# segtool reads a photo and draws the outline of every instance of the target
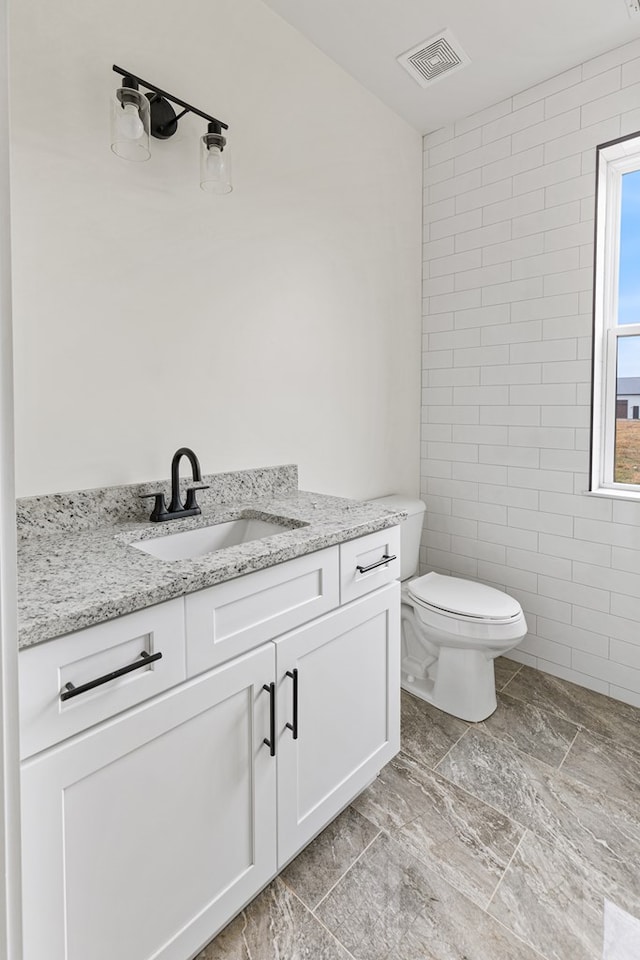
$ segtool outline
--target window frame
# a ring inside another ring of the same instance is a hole
[[[640,170],[640,131],[599,145],[596,149],[596,189],[593,312],[592,365],[592,400],[590,466],[590,492],[607,496],[640,500],[640,484],[619,483],[614,480],[615,456],[618,338],[630,336],[640,336],[640,323],[618,325],[618,304],[622,177],[626,173]]]

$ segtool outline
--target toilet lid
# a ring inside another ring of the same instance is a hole
[[[431,573],[409,582],[408,593],[418,602],[450,614],[481,619],[501,621],[511,620],[521,615],[522,611],[519,603],[507,594],[494,588],[475,582],[435,573]]]

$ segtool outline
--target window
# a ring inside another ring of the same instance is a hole
[[[594,308],[591,490],[615,496],[640,497],[640,289],[640,133],[597,147],[596,247]]]

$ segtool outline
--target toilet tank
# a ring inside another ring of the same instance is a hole
[[[419,550],[426,506],[423,501],[397,495],[392,495],[371,500],[386,509],[407,511],[408,517],[400,523],[401,541],[401,580],[406,580],[410,578],[417,572],[419,559]]]

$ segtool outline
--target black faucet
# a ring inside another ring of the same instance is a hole
[[[196,490],[208,489],[208,485],[201,484],[202,477],[200,465],[197,456],[191,449],[184,447],[177,450],[173,457],[171,467],[171,501],[167,509],[163,492],[158,492],[142,495],[141,498],[155,498],[154,507],[149,519],[154,522],[160,522],[192,516],[201,515],[201,510],[196,501]],[[193,481],[200,485],[188,487],[186,499],[183,504],[180,495],[179,470],[180,461],[185,455],[191,463]]]

